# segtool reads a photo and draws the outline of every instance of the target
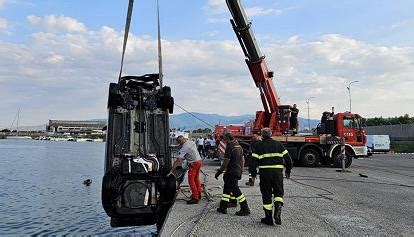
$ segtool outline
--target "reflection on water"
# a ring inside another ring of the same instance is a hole
[[[88,143],[20,140],[0,140],[0,223],[0,235],[27,235],[31,234],[50,235],[78,234],[83,235],[103,235],[107,234],[150,235],[156,231],[155,226],[119,228],[110,228],[110,219],[105,213],[101,204],[101,180],[103,175],[105,142]],[[82,181],[88,178],[92,180],[91,186],[84,186]]]

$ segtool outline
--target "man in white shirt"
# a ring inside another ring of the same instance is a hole
[[[171,174],[178,166],[182,160],[186,160],[188,163],[188,182],[190,186],[192,194],[191,199],[187,201],[187,204],[197,204],[201,198],[202,189],[201,182],[199,176],[200,171],[202,164],[201,156],[198,151],[195,143],[191,141],[187,141],[183,136],[178,136],[177,139],[178,143],[182,146],[178,154],[178,159],[174,163],[171,170],[167,176]]]
[[[204,137],[203,139],[200,135],[199,139],[198,137],[196,141],[197,143],[197,148],[200,155],[201,156],[203,156],[204,152]]]

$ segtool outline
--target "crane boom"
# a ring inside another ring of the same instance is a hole
[[[241,3],[241,0],[225,0],[232,16],[231,23],[246,58],[245,60],[247,64],[255,84],[259,89],[264,111],[257,111],[254,130],[257,130],[263,127],[269,127],[278,133],[282,130],[279,125],[279,118],[278,114],[281,104],[272,80],[273,76],[273,72],[269,70],[264,56],[261,52],[252,29],[251,22],[248,21],[246,13]]]
[[[248,20],[244,9],[241,5],[241,2],[237,0],[227,0],[227,4],[231,13],[233,18],[232,20],[233,26],[242,40],[243,44],[242,46],[248,51],[246,57],[252,62],[257,62],[261,60],[263,56],[258,45],[252,29],[251,24]]]

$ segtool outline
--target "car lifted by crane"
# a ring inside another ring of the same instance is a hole
[[[173,112],[174,100],[171,94],[171,88],[162,84],[162,70],[160,28],[158,24],[159,62],[159,72],[140,76],[121,76],[134,0],[129,0],[121,64],[118,83],[110,83],[108,99],[108,117],[105,162],[102,186],[102,204],[105,211],[111,218],[111,227],[150,225],[157,224],[157,229],[161,228],[168,211],[174,201],[176,190],[176,179],[174,175],[166,176],[172,166],[172,157],[170,143],[169,114]]]
[[[342,154],[340,151],[340,144],[341,138],[345,140],[346,151],[345,156],[345,166],[348,167],[352,164],[352,157],[359,156],[363,156],[367,154],[366,145],[366,135],[364,130],[361,126],[362,116],[348,112],[335,114],[332,107],[332,113],[324,112],[319,126],[315,135],[305,136],[298,136],[291,132],[291,106],[281,104],[272,80],[275,73],[269,70],[264,56],[261,52],[254,35],[251,22],[249,22],[245,11],[240,0],[226,0],[227,5],[231,13],[232,17],[230,21],[245,56],[245,60],[255,84],[259,91],[264,111],[257,111],[255,120],[251,124],[231,126],[216,125],[215,130],[215,135],[218,139],[225,129],[234,133],[243,146],[248,151],[253,133],[259,133],[261,128],[268,127],[273,131],[273,139],[280,141],[285,145],[294,161],[308,167],[316,166],[320,163],[328,165],[332,164],[336,167],[340,167]]]

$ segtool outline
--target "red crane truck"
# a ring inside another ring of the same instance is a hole
[[[215,131],[216,138],[223,133],[224,129],[231,131],[237,138],[245,149],[248,151],[253,133],[259,133],[261,128],[268,127],[272,129],[274,139],[282,142],[288,150],[292,158],[295,162],[308,167],[316,166],[320,163],[327,165],[333,164],[336,167],[341,167],[341,161],[340,142],[343,137],[346,143],[346,155],[345,166],[348,167],[352,164],[352,158],[356,156],[363,156],[367,154],[366,144],[366,134],[361,125],[362,116],[348,112],[340,113],[328,112],[324,112],[322,116],[321,123],[317,126],[316,134],[303,136],[292,134],[290,126],[291,105],[281,105],[281,104],[272,80],[274,73],[268,69],[266,62],[265,57],[261,52],[253,32],[251,22],[248,21],[245,11],[240,0],[226,0],[227,5],[231,13],[232,17],[230,21],[245,56],[245,61],[249,69],[256,86],[259,90],[264,111],[257,111],[255,120],[248,124],[244,125],[233,125],[225,126],[216,124]]]

